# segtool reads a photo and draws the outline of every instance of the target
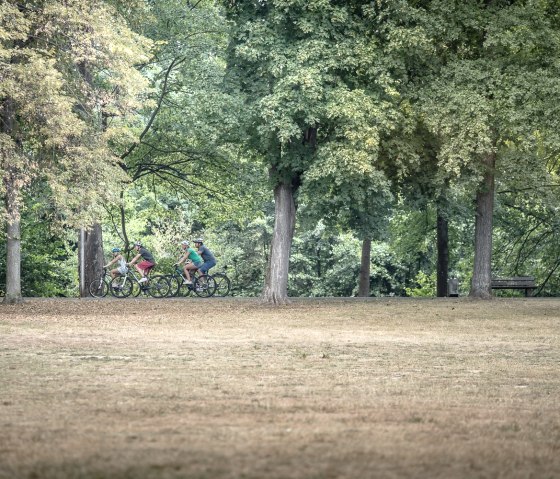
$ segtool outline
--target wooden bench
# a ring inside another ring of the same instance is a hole
[[[493,278],[491,281],[491,289],[518,289],[525,290],[525,296],[531,296],[533,291],[536,287],[534,277],[530,276],[517,276],[519,277],[503,278]]]

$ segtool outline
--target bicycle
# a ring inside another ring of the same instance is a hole
[[[207,274],[199,275],[197,271],[191,274],[192,280],[192,284],[187,284],[186,279],[181,268],[175,264],[173,273],[166,276],[166,278],[170,284],[170,288],[169,297],[185,297],[190,295],[193,290],[198,297],[209,297],[213,296],[216,290],[216,284],[214,278]]]
[[[214,280],[216,285],[216,290],[213,296],[221,297],[225,297],[230,293],[231,289],[231,281],[228,277],[225,272],[219,272],[211,274]]]
[[[91,281],[88,287],[88,291],[91,296],[95,298],[101,298],[105,297],[108,293],[110,288],[110,275],[105,267],[99,277]]]
[[[140,282],[140,275],[130,268],[125,274],[113,279],[111,283],[111,291],[114,296],[118,298],[124,298],[129,297],[132,293],[136,298],[141,293],[150,295],[155,298],[165,298],[169,293],[170,285],[168,280],[165,276],[161,275],[150,276],[150,274],[146,275],[148,281]]]

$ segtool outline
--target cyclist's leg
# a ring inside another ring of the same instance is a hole
[[[119,270],[118,269],[114,269],[110,271],[111,280],[112,288],[114,289],[118,289],[119,285],[115,283],[113,283],[113,280],[119,276],[120,276]]]
[[[196,281],[200,284],[205,282],[205,276],[206,274],[203,270],[204,263],[200,262],[195,264],[196,269],[194,270],[193,277],[193,281],[194,283],[194,278],[196,278]]]
[[[187,284],[192,283],[191,279],[190,274],[187,268],[187,264],[183,265],[183,270],[184,282]]]
[[[199,266],[198,270],[201,277],[205,276],[209,274],[209,270],[216,264],[215,261],[207,261],[205,262]]]
[[[154,266],[150,266],[143,269],[142,276],[139,280],[139,283],[143,286],[147,287],[147,286],[149,282],[149,275],[153,267]]]
[[[188,284],[189,282],[192,283],[193,279],[195,273],[198,268],[198,266],[193,263],[189,263],[185,265],[184,270]]]
[[[142,278],[138,281],[142,283],[147,281],[148,279],[147,277],[150,271],[150,270],[156,265],[148,261],[145,260],[136,265],[141,277]]]

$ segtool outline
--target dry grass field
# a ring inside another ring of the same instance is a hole
[[[164,478],[560,478],[560,299],[496,299],[488,302],[454,299],[297,300],[287,307],[269,308],[253,300],[190,300],[28,300],[23,306],[0,306],[0,478],[86,478]]]

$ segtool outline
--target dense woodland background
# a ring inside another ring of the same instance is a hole
[[[560,124],[560,2],[552,0],[244,0],[133,0],[8,0],[0,3],[0,162],[3,228],[0,237],[0,277],[11,301],[24,296],[79,296],[82,279],[96,275],[114,245],[129,249],[138,238],[155,254],[161,272],[176,262],[180,240],[203,236],[233,281],[236,295],[259,296],[278,303],[286,296],[436,296],[451,276],[459,279],[461,295],[490,297],[490,276],[534,275],[542,296],[560,294],[559,194]],[[80,271],[80,253],[87,259]]]

